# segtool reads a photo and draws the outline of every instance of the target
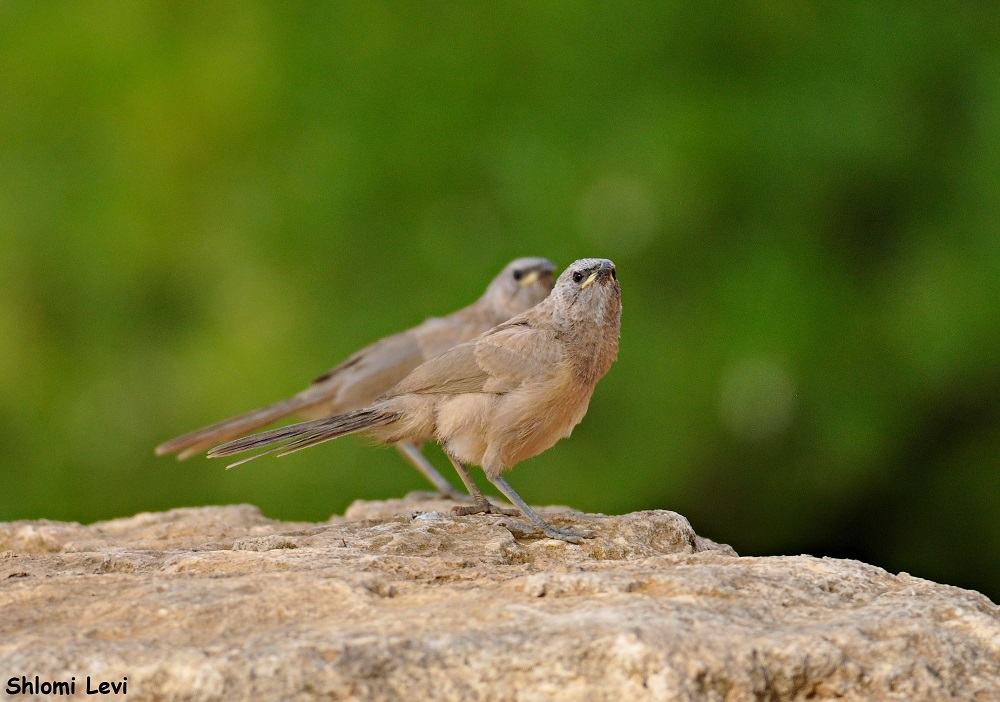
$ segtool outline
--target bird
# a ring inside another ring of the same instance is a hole
[[[361,349],[314,380],[308,388],[289,398],[210,425],[167,441],[156,447],[155,455],[178,454],[178,460],[183,460],[220,443],[242,436],[288,416],[295,415],[306,418],[321,418],[365,407],[423,363],[458,344],[468,340],[541,302],[553,288],[555,264],[543,257],[522,257],[509,262],[490,283],[481,297],[470,305],[443,317],[432,317],[417,326],[383,338]],[[442,496],[459,500],[468,498],[452,486],[423,455],[418,444],[407,440],[394,443],[402,456],[428,479]]]
[[[359,431],[387,444],[414,443],[432,440],[440,444],[473,499],[472,505],[453,507],[457,514],[496,513],[523,516],[546,536],[576,544],[593,532],[555,527],[545,522],[516,492],[501,474],[519,462],[549,449],[583,420],[596,385],[617,357],[621,314],[620,288],[614,263],[607,259],[589,258],[575,261],[559,276],[550,295],[538,305],[419,365],[367,407],[248,436],[215,447],[207,453],[210,458],[225,457],[260,448],[268,449],[232,464],[229,468],[274,452],[281,456]],[[466,466],[480,465],[490,482],[516,507],[516,511],[491,504],[479,491]]]

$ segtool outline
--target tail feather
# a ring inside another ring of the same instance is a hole
[[[397,414],[383,410],[363,409],[329,417],[286,426],[234,440],[211,449],[208,453],[209,458],[225,457],[260,448],[271,446],[272,448],[232,464],[230,468],[271,453],[277,453],[282,456],[343,436],[392,423],[398,418]]]
[[[207,456],[211,458],[231,455],[289,440],[320,428],[326,420],[326,418],[293,424],[238,438],[214,447],[208,451]]]
[[[221,443],[228,441],[313,405],[324,400],[302,394],[277,403],[236,416],[196,430],[175,438],[160,445],[155,449],[156,455],[178,453],[178,460],[183,460]]]

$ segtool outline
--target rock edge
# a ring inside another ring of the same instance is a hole
[[[641,700],[944,699],[996,700],[1000,689],[1000,609],[981,594],[850,561],[806,556],[747,558],[696,534],[683,516],[661,510],[608,517],[546,507],[541,514],[559,525],[593,529],[598,536],[578,547],[554,540],[517,538],[494,516],[453,517],[446,501],[411,499],[358,503],[324,524],[271,521],[250,505],[180,509],[83,526],[46,520],[0,523],[0,684],[22,675],[43,680],[128,680],[128,700],[267,699],[327,699]]]

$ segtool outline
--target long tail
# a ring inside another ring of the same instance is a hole
[[[243,435],[306,408],[329,399],[307,394],[307,391],[286,400],[233,417],[188,433],[163,443],[155,449],[156,455],[162,455],[180,452],[177,460],[183,460],[211,447]]]
[[[368,408],[349,412],[322,419],[308,421],[286,426],[237,439],[211,449],[207,454],[209,458],[225,457],[255,449],[280,444],[267,450],[227,466],[231,468],[262,456],[275,453],[280,457],[339,437],[389,424],[397,420],[398,414],[384,410]]]

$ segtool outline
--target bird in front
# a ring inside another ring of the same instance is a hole
[[[512,512],[489,503],[471,478],[467,465],[480,465],[491,483],[538,529],[551,538],[577,543],[591,533],[549,525],[527,504],[501,475],[520,461],[538,455],[569,434],[584,417],[598,380],[606,373],[617,356],[621,309],[620,292],[615,266],[609,259],[578,259],[560,275],[551,294],[538,305],[425,362],[365,408],[244,437],[209,450],[209,457],[228,456],[263,447],[271,447],[232,466],[271,453],[283,455],[355,432],[364,432],[386,444],[432,440],[440,443],[474,500],[472,505],[454,508],[459,514]]]

